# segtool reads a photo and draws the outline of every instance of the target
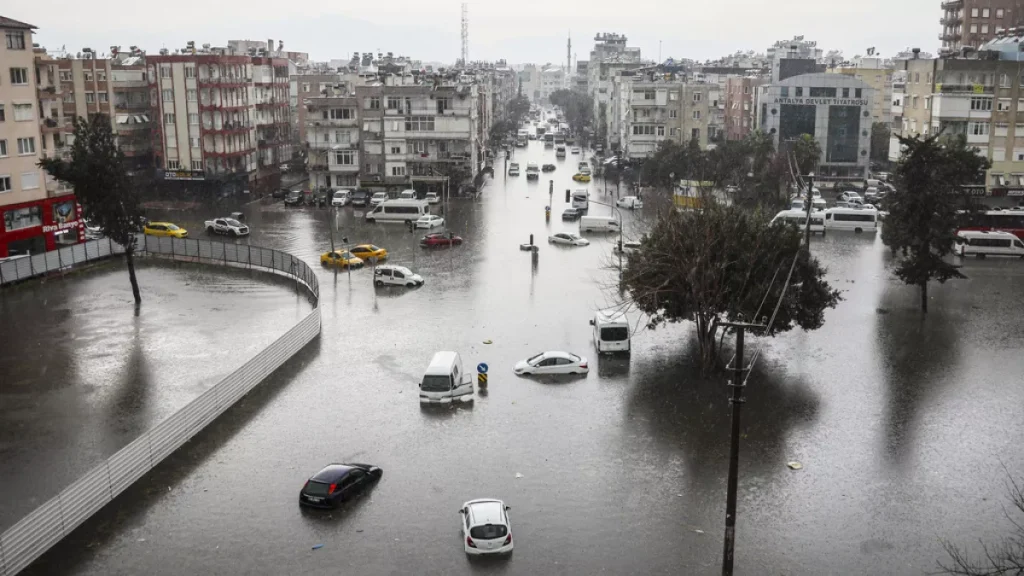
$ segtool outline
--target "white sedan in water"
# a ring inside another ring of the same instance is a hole
[[[444,225],[444,219],[440,216],[428,214],[420,217],[415,223],[415,228],[422,228],[429,229],[435,227],[439,227]]]
[[[560,244],[574,246],[585,246],[589,245],[589,241],[575,234],[567,233],[557,233],[549,237],[549,243],[556,244]]]
[[[560,351],[546,351],[519,362],[513,367],[516,375],[547,374],[587,374],[589,371],[587,359],[568,352]]]

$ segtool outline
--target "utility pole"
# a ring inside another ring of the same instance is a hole
[[[811,219],[813,195],[813,187],[814,173],[812,172],[807,175],[806,213],[807,220],[805,224],[805,246],[809,254],[810,250]]]
[[[722,323],[723,328],[733,327],[736,331],[736,352],[733,367],[732,395],[729,401],[732,407],[731,428],[731,438],[727,495],[726,521],[722,572],[723,576],[732,576],[735,545],[736,508],[738,476],[740,429],[740,408],[745,401],[741,394],[744,386],[745,375],[748,370],[744,364],[744,340],[745,330],[751,328],[765,328],[763,325],[739,322],[733,323]]]

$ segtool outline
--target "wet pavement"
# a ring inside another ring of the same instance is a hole
[[[467,240],[460,248],[424,250],[402,225],[365,225],[346,207],[337,218],[338,235],[387,247],[393,263],[407,264],[427,279],[422,289],[373,289],[369,269],[345,273],[321,272],[322,335],[257,390],[30,568],[28,574],[340,574],[710,574],[720,572],[729,427],[724,376],[701,380],[692,364],[689,326],[677,325],[637,335],[632,358],[595,359],[588,322],[596,309],[615,301],[612,238],[591,234],[589,247],[561,248],[543,242],[549,233],[577,228],[560,220],[565,188],[583,188],[570,180],[577,157],[554,161],[554,152],[533,141],[516,161],[555,162],[559,170],[535,183],[498,174],[478,200],[452,201],[449,228]],[[972,279],[932,287],[931,313],[924,319],[916,310],[917,292],[892,282],[889,256],[876,236],[832,234],[812,241],[845,299],[818,332],[789,332],[771,341],[747,340],[751,350],[764,346],[743,410],[736,565],[739,574],[922,574],[943,558],[940,538],[970,544],[1006,533],[1004,470],[1023,471],[1023,331],[1019,304],[1024,268],[1019,261],[967,261],[964,270]],[[329,210],[275,206],[246,206],[252,243],[287,250],[312,262],[329,246]],[[459,350],[467,370],[484,361],[491,366],[489,390],[468,407],[435,410],[419,407],[415,382],[437,350]],[[342,510],[326,513],[300,510],[296,496],[306,478],[326,463],[347,460],[379,464],[386,474],[370,494]],[[504,561],[469,562],[462,551],[457,510],[466,499],[500,497],[510,505],[516,552]],[[512,376],[511,365],[537,351],[562,348],[591,358],[588,377],[547,381]],[[627,237],[638,235],[656,207],[641,214],[623,213]],[[189,228],[214,214],[171,213],[164,216]],[[548,178],[556,180],[552,221],[544,223]],[[532,232],[541,246],[536,259],[517,248]],[[596,181],[589,186],[596,201],[604,198]],[[805,466],[797,472],[786,467],[793,459]]]
[[[0,294],[0,375],[0,495],[0,532],[7,528],[83,474],[216,383],[298,322],[311,308],[304,295],[296,295],[292,282],[255,272],[174,263],[141,258],[137,270],[143,301],[140,315],[135,317],[129,279],[121,261],[112,261],[66,277],[19,285]]]

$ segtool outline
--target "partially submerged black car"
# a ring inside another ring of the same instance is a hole
[[[288,192],[284,199],[284,205],[289,206],[300,206],[303,202],[303,195],[302,191],[295,190]]]
[[[548,172],[555,171],[557,167],[553,164],[544,164],[542,167],[542,171],[544,172]]]
[[[334,508],[342,503],[350,500],[374,484],[381,478],[383,471],[378,467],[366,464],[351,463],[347,464],[330,464],[318,472],[307,481],[300,492],[299,501],[300,505],[318,508]]]

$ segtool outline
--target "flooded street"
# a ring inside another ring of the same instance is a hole
[[[343,273],[321,270],[322,335],[256,390],[29,568],[24,574],[460,574],[711,574],[720,572],[729,438],[726,376],[702,380],[691,361],[691,326],[683,324],[637,334],[631,358],[596,358],[588,319],[617,299],[613,237],[590,233],[591,246],[573,248],[548,245],[548,234],[579,229],[577,223],[560,221],[566,189],[588,188],[597,202],[614,202],[598,180],[586,186],[570,181],[578,155],[559,161],[537,141],[512,160],[558,164],[538,182],[503,175],[501,161],[479,200],[452,200],[446,228],[466,239],[462,246],[428,250],[401,224],[366,224],[346,206],[332,223],[331,210],[252,204],[243,209],[254,234],[241,242],[287,251],[314,265],[330,246],[329,225],[337,225],[336,241],[371,242],[389,250],[389,263],[406,265],[427,279],[422,289],[374,288],[370,268]],[[890,256],[876,236],[832,233],[811,243],[844,299],[816,333],[790,332],[772,340],[748,338],[748,350],[764,349],[744,395],[735,570],[742,574],[922,574],[944,558],[941,538],[967,545],[1006,534],[1004,472],[1023,469],[1024,325],[1019,303],[1024,287],[1024,263],[994,259],[964,262],[969,279],[931,288],[930,314],[921,317],[917,292],[892,281]],[[489,388],[470,407],[421,409],[416,386],[434,351],[458,350],[468,371],[483,361],[490,366]],[[383,479],[366,497],[330,514],[300,510],[296,497],[305,480],[325,464],[340,461],[368,462],[384,469]],[[462,550],[459,509],[464,500],[497,497],[510,505],[516,552],[508,560],[470,563]],[[554,380],[514,377],[512,364],[537,352],[561,348],[590,359],[588,376]],[[656,209],[650,201],[645,213],[622,212],[626,238],[637,238]],[[220,213],[155,213],[202,236],[201,222]],[[532,233],[541,249],[535,258],[518,248]],[[555,180],[552,219],[544,223],[549,179]],[[590,215],[614,214],[613,209],[592,204]],[[196,381],[189,368],[179,367],[180,378]]]

